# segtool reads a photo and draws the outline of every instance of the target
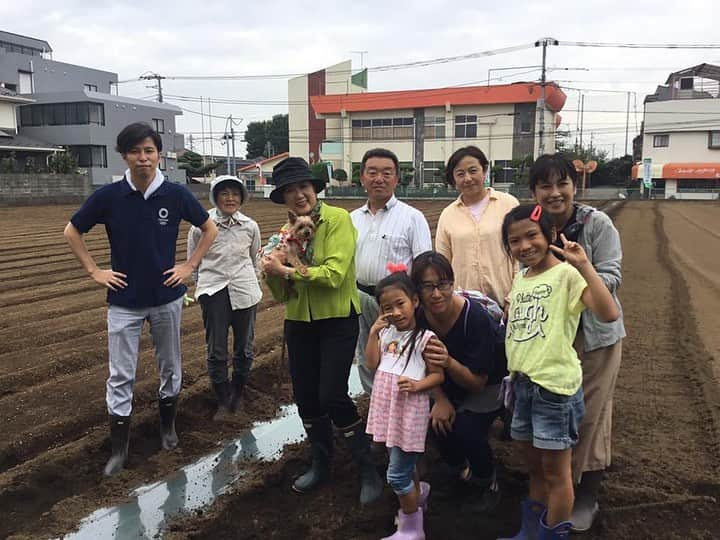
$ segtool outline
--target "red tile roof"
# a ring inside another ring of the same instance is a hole
[[[312,106],[317,114],[338,114],[343,110],[350,112],[372,111],[436,107],[448,105],[456,106],[460,105],[534,103],[539,99],[541,91],[540,83],[516,83],[507,85],[460,87],[434,89],[361,93],[353,94],[310,96]],[[564,106],[567,95],[554,83],[547,83],[546,88],[546,103],[551,110],[558,112]]]

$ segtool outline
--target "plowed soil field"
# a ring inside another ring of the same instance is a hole
[[[292,402],[288,378],[279,353],[283,312],[266,291],[258,316],[255,367],[242,411],[232,423],[212,424],[213,402],[206,373],[203,330],[198,305],[184,309],[182,336],[184,378],[178,417],[179,450],[160,452],[156,400],[157,377],[148,334],[144,335],[136,385],[128,470],[107,481],[100,474],[109,451],[103,388],[107,376],[106,353],[105,293],[85,276],[63,240],[62,230],[74,206],[2,208],[0,223],[0,395],[0,537],[54,537],[73,529],[81,518],[97,508],[124,501],[134,487],[162,479],[176,469],[217,448],[218,441],[232,437],[256,421],[273,417],[279,405]],[[720,385],[720,342],[716,323],[720,307],[720,205],[708,203],[638,201],[613,212],[625,246],[624,282],[621,294],[628,331],[615,401],[614,463],[601,494],[602,520],[589,538],[720,538]],[[357,503],[357,478],[346,452],[337,455],[333,483],[304,498],[290,492],[291,478],[302,468],[306,448],[300,444],[289,447],[279,462],[254,465],[261,481],[221,497],[210,509],[171,523],[163,535],[168,538],[261,538],[376,539],[391,532],[396,503],[388,489],[381,503],[361,510]],[[503,501],[491,515],[479,514],[473,494],[461,491],[448,481],[432,450],[427,454],[427,476],[434,488],[425,528],[430,539],[494,538],[516,532],[518,502],[526,486],[522,468],[510,442],[494,441],[500,459]],[[265,237],[278,229],[286,217],[282,207],[255,200],[244,209],[258,222]],[[110,252],[101,226],[86,237],[91,252],[101,266],[107,266]],[[446,201],[417,202],[433,228]],[[178,259],[185,258],[185,228],[178,239]],[[359,201],[343,201],[339,205],[354,209]]]

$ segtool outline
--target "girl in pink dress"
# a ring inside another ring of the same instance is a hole
[[[417,459],[425,451],[425,440],[429,418],[429,390],[444,383],[443,370],[426,365],[422,355],[427,343],[435,334],[416,325],[416,310],[419,305],[419,298],[404,265],[388,265],[392,273],[376,285],[376,296],[380,309],[380,316],[371,328],[366,350],[367,367],[376,370],[367,423],[367,432],[373,435],[373,441],[386,443],[390,456],[386,479],[400,501],[396,532],[383,540],[424,540],[423,511],[429,490],[429,484],[420,483],[416,470]]]

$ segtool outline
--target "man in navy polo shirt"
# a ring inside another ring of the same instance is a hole
[[[117,150],[128,165],[123,180],[98,188],[72,217],[64,233],[72,251],[90,277],[98,284],[107,288],[109,372],[106,388],[106,398],[110,424],[112,455],[104,469],[105,476],[111,476],[123,469],[128,453],[130,418],[140,338],[145,319],[149,322],[160,373],[160,386],[158,394],[163,449],[173,449],[178,443],[175,427],[177,401],[181,386],[180,324],[182,306],[186,288],[183,283],[197,267],[217,234],[217,227],[194,196],[183,186],[166,181],[158,168],[162,146],[162,139],[147,123],[134,123],[123,129],[117,138]],[[89,253],[82,236],[100,222],[105,226],[111,249],[111,269],[100,269]],[[177,265],[175,260],[177,236],[181,218],[202,229],[198,246],[188,261]]]

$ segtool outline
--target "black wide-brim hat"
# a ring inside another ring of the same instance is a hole
[[[288,157],[274,166],[273,169],[272,179],[275,187],[268,197],[275,203],[280,204],[284,204],[284,200],[283,193],[286,187],[292,184],[308,181],[311,182],[316,193],[321,192],[325,187],[324,181],[314,177],[308,164],[303,158],[297,157]]]

